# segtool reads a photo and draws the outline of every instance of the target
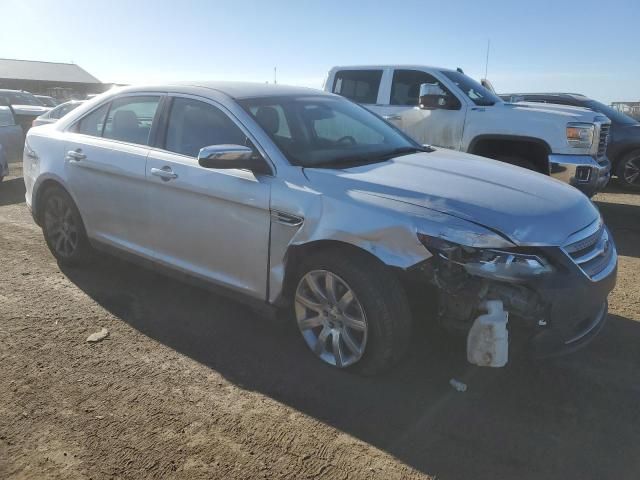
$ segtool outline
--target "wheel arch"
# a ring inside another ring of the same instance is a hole
[[[548,173],[549,169],[548,155],[552,153],[550,145],[544,140],[540,138],[520,135],[496,134],[481,134],[473,138],[469,144],[468,153],[493,158],[491,154],[496,155],[503,152],[519,152],[522,147],[534,147],[534,149],[524,154],[527,159],[531,161],[539,168],[541,172]]]
[[[39,180],[33,189],[32,198],[32,215],[36,223],[41,227],[42,217],[42,204],[45,191],[53,187],[58,187],[65,191],[72,199],[77,207],[77,202],[74,196],[61,178],[54,176],[48,176]]]
[[[299,274],[299,267],[303,258],[309,255],[324,251],[328,252],[335,251],[347,252],[351,255],[357,255],[368,259],[375,262],[384,267],[389,269],[390,273],[402,270],[398,267],[386,263],[381,258],[370,251],[358,245],[340,240],[330,239],[319,239],[300,244],[293,244],[288,247],[285,258],[285,263],[284,274],[281,291],[275,303],[277,306],[282,307],[289,305],[293,297],[296,285],[296,280]]]

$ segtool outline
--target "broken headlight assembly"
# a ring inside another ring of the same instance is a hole
[[[510,281],[524,281],[553,271],[553,268],[545,258],[540,255],[520,252],[516,251],[485,248],[480,249],[457,244],[434,237],[418,233],[419,240],[434,256],[451,264],[458,265],[471,275],[495,280]]]

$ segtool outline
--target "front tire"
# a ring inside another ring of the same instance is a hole
[[[90,259],[91,247],[79,212],[73,200],[67,192],[61,188],[53,186],[47,189],[43,194],[42,205],[43,205],[42,218],[43,233],[48,247],[54,256],[61,265],[74,266],[84,263]]]
[[[374,375],[387,370],[400,360],[406,351],[411,331],[411,314],[406,295],[398,279],[380,262],[363,254],[354,254],[333,250],[316,253],[306,260],[300,268],[293,306],[298,327],[307,345],[323,362],[338,368],[354,370],[365,375]]]
[[[619,184],[624,188],[631,190],[640,190],[640,150],[636,150],[627,154],[619,161],[615,172],[617,176]]]

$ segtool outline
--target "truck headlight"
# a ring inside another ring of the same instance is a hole
[[[581,148],[588,148],[592,146],[595,134],[595,125],[588,123],[579,123],[568,123],[566,129],[566,137],[568,142],[572,147]]]
[[[546,259],[539,255],[530,254],[507,250],[489,249],[480,249],[464,246],[426,235],[418,234],[419,240],[431,253],[448,262],[461,266],[471,275],[506,281],[520,281],[551,272],[553,268]]]

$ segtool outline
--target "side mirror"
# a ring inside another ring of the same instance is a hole
[[[250,148],[243,145],[225,144],[204,147],[199,152],[197,157],[199,165],[206,168],[221,169],[246,169],[258,173],[269,173],[269,170],[264,160]]]
[[[439,85],[435,84],[424,83],[420,85],[419,100],[419,105],[421,109],[429,110],[438,109],[448,109],[452,108],[451,102],[449,97],[443,89]]]

